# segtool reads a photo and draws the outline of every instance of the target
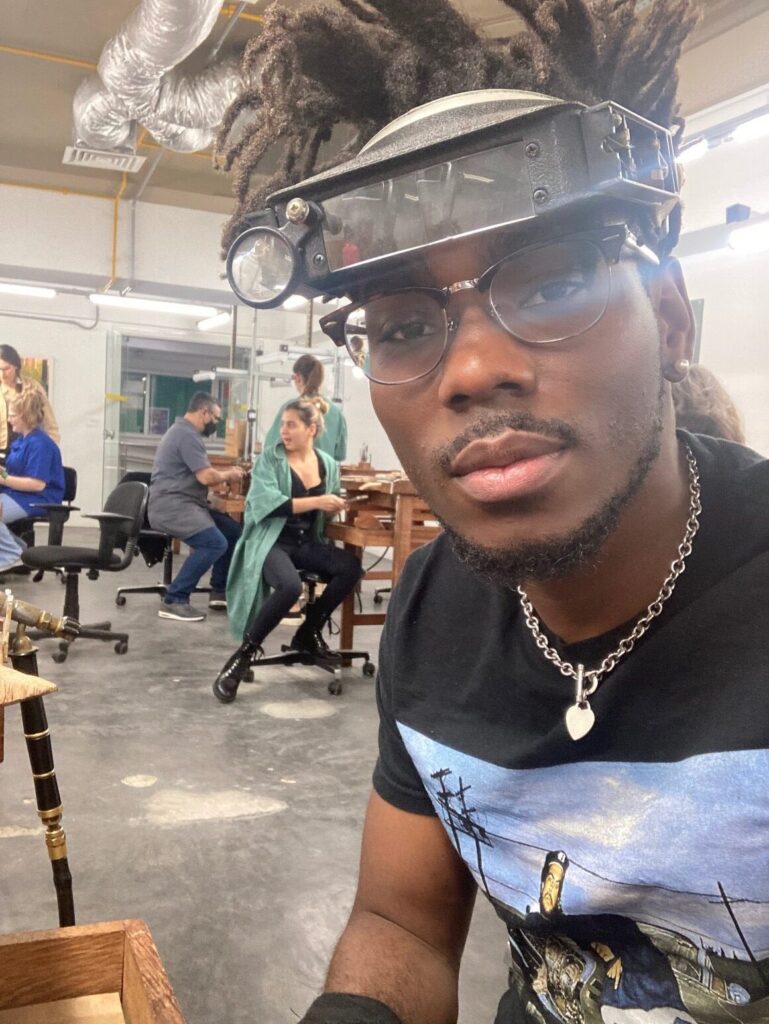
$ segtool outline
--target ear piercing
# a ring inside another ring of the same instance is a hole
[[[686,378],[690,368],[690,362],[686,359],[679,359],[664,374],[666,378],[672,383],[677,383]]]

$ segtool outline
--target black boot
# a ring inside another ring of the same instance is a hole
[[[228,660],[218,675],[213,685],[213,692],[217,699],[224,703],[232,702],[236,696],[239,685],[247,675],[253,661],[260,649],[256,644],[246,639],[237,650]]]
[[[331,662],[340,660],[340,655],[329,648],[324,639],[322,631],[324,623],[320,618],[312,614],[312,610],[307,608],[305,621],[299,628],[292,639],[290,646],[293,650],[308,653],[323,660]]]

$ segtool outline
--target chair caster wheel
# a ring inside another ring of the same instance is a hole
[[[52,659],[55,663],[60,664],[66,661],[68,653],[65,649],[61,651],[55,652],[52,655]]]
[[[255,676],[253,671],[254,670],[250,669],[245,676],[243,681],[249,683],[253,683],[255,680]]]
[[[127,598],[122,594],[118,594],[115,599],[115,604],[119,607],[125,606]]]
[[[373,598],[373,602],[375,605],[379,605],[383,603],[383,598],[381,594],[375,592]]]
[[[362,672],[364,676],[371,677],[375,675],[376,671],[376,666],[370,661],[368,661],[363,664],[362,668]]]
[[[128,649],[128,645],[127,641],[118,641],[114,647],[115,653],[122,655],[126,654]]]
[[[342,693],[342,684],[341,680],[335,679],[328,684],[328,691],[330,695],[337,696]]]

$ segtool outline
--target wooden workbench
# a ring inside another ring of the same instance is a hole
[[[392,548],[392,571],[373,570],[364,577],[370,580],[391,580],[393,585],[397,582],[409,553],[438,536],[440,529],[428,507],[418,495],[412,483],[403,476],[390,475],[342,475],[342,486],[352,503],[343,521],[329,523],[326,528],[327,537],[340,542],[362,559],[364,549],[373,547]],[[355,610],[356,595],[353,591],[342,604],[340,648],[352,648],[354,627],[365,625],[382,625],[385,620],[385,613],[360,613]]]

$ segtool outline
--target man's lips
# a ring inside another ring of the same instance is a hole
[[[464,492],[474,500],[482,502],[496,502],[514,499],[537,489],[547,482],[561,466],[565,446],[564,441],[516,431],[508,431],[503,434],[470,442],[460,453],[452,463],[450,472]]]
[[[505,467],[521,461],[553,454],[565,448],[564,441],[517,431],[507,431],[492,438],[482,438],[469,443],[452,462],[450,471],[452,476],[462,476],[480,470],[498,467]]]

